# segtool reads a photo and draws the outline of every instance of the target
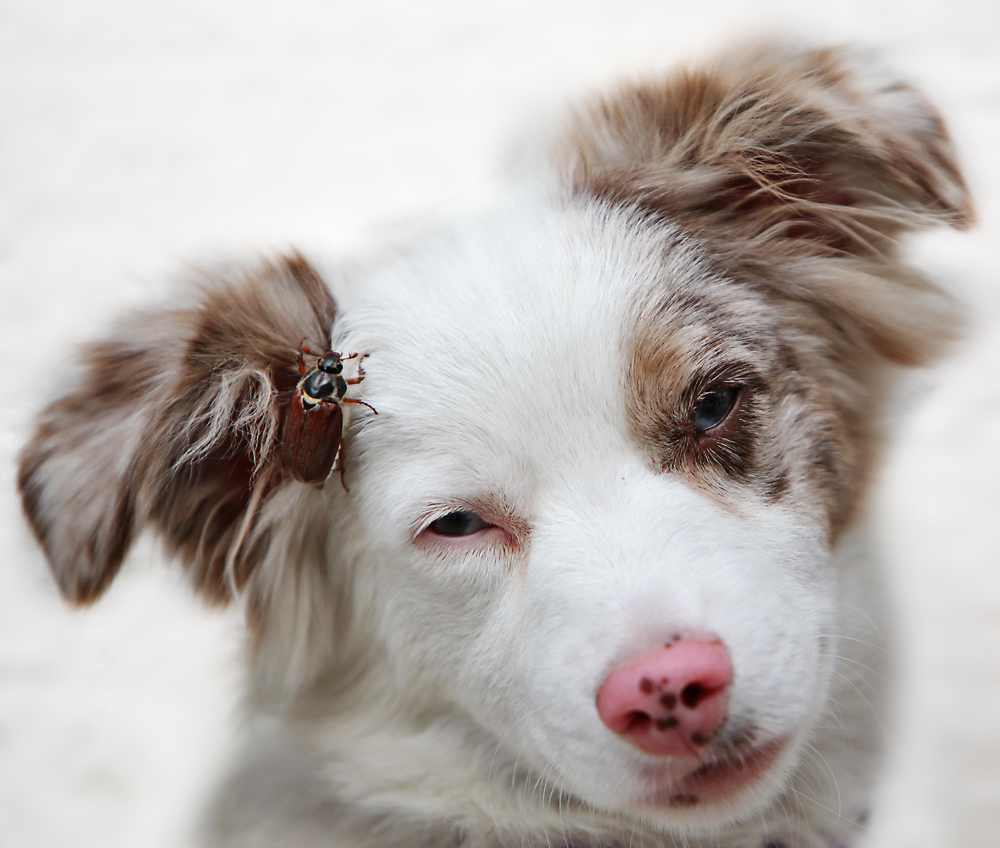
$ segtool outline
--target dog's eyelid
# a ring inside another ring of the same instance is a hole
[[[529,527],[526,521],[487,499],[458,499],[432,504],[412,526],[412,539],[415,543],[453,547],[464,546],[471,547],[483,544],[501,542],[506,546],[519,546],[527,538]]]
[[[765,381],[756,368],[748,363],[740,362],[726,362],[706,369],[697,374],[689,383],[692,399],[696,401],[701,399],[710,394],[727,390],[731,388],[760,390]]]
[[[432,521],[425,527],[425,531],[446,538],[461,538],[477,534],[496,526],[473,510],[469,509],[456,509],[442,515]]]
[[[472,502],[462,499],[434,501],[426,505],[419,516],[411,525],[414,535],[418,534],[432,523],[444,517],[457,512],[471,512],[483,516],[485,511]]]
[[[460,554],[464,555],[491,550],[496,550],[497,546],[507,548],[516,542],[511,533],[504,527],[489,521],[478,513],[469,509],[455,509],[426,522],[424,526],[415,536],[413,540],[416,545],[439,554]]]

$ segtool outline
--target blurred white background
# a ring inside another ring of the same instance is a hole
[[[980,227],[970,235],[936,234],[914,243],[914,253],[967,305],[971,332],[950,361],[921,379],[921,401],[900,424],[879,500],[885,550],[899,612],[906,679],[895,749],[870,841],[871,848],[996,848],[1000,841],[1000,478],[1000,165],[1000,5],[993,0],[843,0],[821,3],[725,0],[512,0],[487,4],[456,0],[1,0],[0,22],[0,551],[0,845],[21,848],[183,846],[188,825],[233,744],[239,719],[241,628],[232,614],[204,608],[149,543],[137,550],[106,597],[93,609],[75,612],[62,603],[20,516],[13,490],[13,457],[28,431],[31,412],[63,385],[63,370],[76,342],[92,337],[117,313],[154,295],[189,261],[272,252],[293,245],[334,255],[356,249],[393,223],[483,192],[532,120],[574,95],[631,72],[650,71],[743,35],[779,32],[816,41],[855,41],[884,48],[893,63],[930,93],[950,122],[979,205]]]

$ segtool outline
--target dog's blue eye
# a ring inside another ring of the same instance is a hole
[[[492,526],[472,510],[457,510],[441,517],[432,522],[428,527],[431,532],[441,536],[452,537],[459,537],[468,536]]]
[[[694,411],[694,425],[697,432],[705,432],[719,425],[727,416],[733,407],[738,393],[738,387],[731,387],[710,393],[700,399]]]

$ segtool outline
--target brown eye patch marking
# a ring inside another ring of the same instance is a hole
[[[626,409],[635,442],[660,472],[682,475],[719,502],[732,504],[748,488],[767,504],[790,498],[818,505],[830,520],[831,533],[842,525],[854,492],[844,479],[852,469],[843,419],[831,402],[836,396],[825,384],[831,364],[825,341],[815,335],[816,318],[793,303],[769,295],[757,280],[708,275],[703,281],[689,281],[678,294],[670,288],[683,282],[664,282],[662,290],[645,295],[651,300],[637,309],[625,380]],[[708,417],[698,406],[714,393],[721,393],[721,410]]]
[[[699,360],[719,359],[716,350],[725,350],[721,334],[707,333],[697,341],[694,357],[678,349],[660,349],[651,355],[637,352],[631,373],[633,423],[641,444],[661,470],[687,473],[702,477],[749,481],[757,475],[760,458],[757,449],[767,391],[766,383],[750,362],[736,360],[702,364]],[[692,334],[689,328],[677,335],[683,336]],[[776,470],[768,477],[777,478],[781,474]]]
[[[798,503],[808,503],[826,516],[831,540],[849,523],[857,496],[865,484],[863,456],[867,423],[839,402],[842,378],[824,346],[805,336],[794,324],[775,333],[787,334],[800,344],[797,348],[779,336],[769,339],[766,321],[754,346],[742,340],[747,330],[726,332],[725,323],[740,324],[725,308],[713,310],[702,301],[692,314],[668,300],[655,314],[648,310],[637,325],[626,373],[626,409],[635,442],[660,472],[683,476],[712,497],[731,504],[748,488],[767,504],[792,499]],[[736,389],[732,405],[715,426],[700,430],[695,421],[698,403],[711,393]],[[731,283],[738,303],[741,283]],[[753,309],[742,309],[750,316],[745,323],[753,324]]]

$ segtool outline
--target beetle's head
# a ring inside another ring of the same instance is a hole
[[[343,363],[341,358],[337,352],[329,351],[321,356],[317,363],[317,368],[326,374],[337,375],[341,374],[343,370]]]

